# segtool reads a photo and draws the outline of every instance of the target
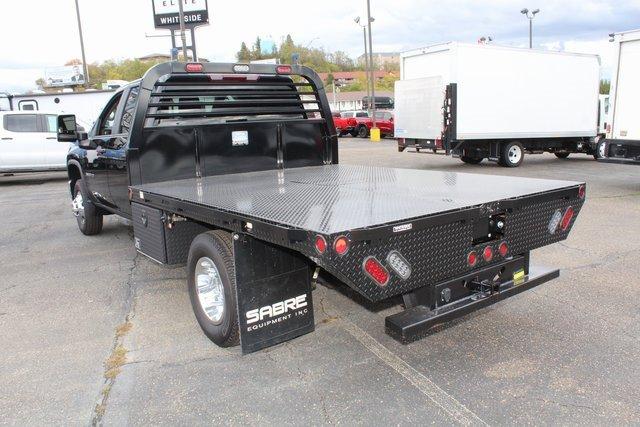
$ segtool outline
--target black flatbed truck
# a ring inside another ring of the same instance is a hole
[[[125,89],[118,107],[108,106],[89,136],[76,133],[72,115],[59,117],[59,139],[80,139],[78,151],[69,155],[70,188],[78,224],[85,235],[99,232],[104,214],[114,213],[132,219],[136,250],[162,264],[187,264],[187,280],[194,313],[205,334],[220,346],[240,344],[246,354],[314,330],[311,280],[321,269],[374,302],[402,295],[405,310],[386,319],[386,331],[403,342],[423,336],[438,325],[556,278],[559,271],[530,269],[529,251],[567,238],[585,198],[585,183],[581,183],[338,164],[337,138],[323,86],[315,71],[302,66],[164,63],[149,70],[142,80]],[[85,181],[102,155],[105,160],[111,201]],[[98,135],[103,122],[112,117],[114,124],[108,138]],[[119,120],[127,123],[125,135],[117,132]],[[125,191],[127,203],[112,202]],[[126,170],[127,186],[123,186],[122,169]],[[128,96],[135,89],[135,101]]]

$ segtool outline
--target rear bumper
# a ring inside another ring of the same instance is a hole
[[[385,321],[386,331],[393,337],[403,342],[409,342],[435,331],[441,325],[480,309],[496,303],[559,277],[559,270],[532,269],[525,275],[526,260],[521,256],[514,259],[436,286],[435,289],[453,289],[465,282],[468,286],[473,283],[479,283],[483,276],[490,277],[504,268],[509,274],[504,277],[502,282],[494,283],[487,279],[485,287],[479,288],[465,297],[444,305],[432,309],[426,305],[422,304],[409,308],[402,312],[387,317]]]

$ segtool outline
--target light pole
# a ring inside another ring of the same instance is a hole
[[[371,97],[369,101],[370,106],[372,106],[372,130],[377,130],[376,121],[375,89],[374,70],[373,72],[374,64],[373,60],[372,41],[372,32],[371,25],[373,21],[370,10],[370,0],[367,0],[367,13],[369,44],[369,54],[370,58],[369,62],[370,66],[371,86]]]
[[[369,75],[369,60],[367,44],[367,29],[366,31],[367,25],[365,24],[360,24],[360,18],[359,16],[354,19],[355,23],[362,27],[363,31],[364,51],[365,73],[367,100],[368,98],[368,109],[370,108],[371,100],[370,90]]]
[[[78,0],[75,0],[76,11],[80,42],[82,60],[83,64],[83,68],[85,79],[85,86],[87,86],[90,82],[88,70],[88,67],[86,63],[85,52],[83,38],[83,34],[82,30],[80,14],[79,9]]]
[[[536,14],[540,12],[540,10],[536,9],[530,12],[527,8],[525,8],[521,10],[521,12],[529,21],[529,48],[532,49],[532,23],[534,18]]]

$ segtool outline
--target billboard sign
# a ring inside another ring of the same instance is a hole
[[[179,1],[183,2],[184,19],[186,28],[192,28],[197,26],[206,25],[209,23],[208,9],[207,0],[152,0],[155,27],[159,29],[176,29],[180,28],[179,13]]]
[[[44,72],[44,87],[62,87],[80,85],[82,85],[86,82],[82,65],[72,65],[68,66],[46,68]]]

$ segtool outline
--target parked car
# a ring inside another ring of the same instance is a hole
[[[53,113],[18,111],[0,112],[0,173],[9,173],[60,170],[66,170],[66,160],[68,152],[76,145],[71,142],[58,142],[57,137],[57,114]]]
[[[357,119],[361,118],[365,118],[369,117],[369,113],[366,111],[347,111],[341,112],[338,116],[334,116],[334,122],[338,136],[350,135],[354,137],[357,136]]]
[[[386,111],[376,111],[375,115],[376,119],[376,126],[380,131],[381,137],[393,137],[394,133],[394,118],[393,113]],[[364,138],[368,137],[373,124],[371,117],[357,118],[356,130],[357,136]]]

